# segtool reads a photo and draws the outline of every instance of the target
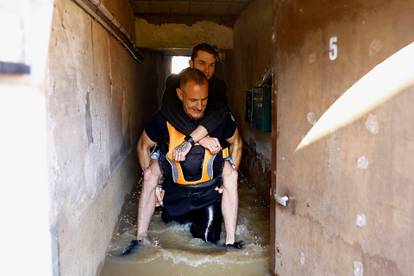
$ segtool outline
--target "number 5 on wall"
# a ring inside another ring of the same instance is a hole
[[[338,55],[337,36],[332,36],[334,37],[330,37],[329,42],[329,59],[332,61],[336,59]]]

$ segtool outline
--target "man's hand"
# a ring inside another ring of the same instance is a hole
[[[203,137],[205,138],[201,139],[198,143],[202,146],[207,149],[214,155],[218,153],[222,148],[218,139],[214,137]]]
[[[187,141],[185,141],[182,143],[174,149],[173,153],[173,157],[175,161],[184,161],[186,156],[191,149],[192,147],[191,143]]]

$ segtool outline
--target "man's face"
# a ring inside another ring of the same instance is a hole
[[[208,83],[202,84],[197,84],[193,81],[188,81],[183,88],[184,89],[178,88],[176,89],[177,95],[183,104],[183,108],[185,112],[190,118],[195,119],[199,119],[203,117],[207,105],[208,95]]]
[[[216,59],[214,55],[209,53],[201,50],[197,52],[197,56],[193,59],[195,60],[190,60],[190,67],[197,69],[203,72],[208,80],[214,75],[215,71]]]

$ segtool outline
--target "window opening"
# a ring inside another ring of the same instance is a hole
[[[187,67],[189,67],[189,63],[190,57],[188,56],[173,56],[171,62],[171,73],[173,74],[177,74]]]

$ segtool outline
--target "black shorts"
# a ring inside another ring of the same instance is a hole
[[[165,223],[174,221],[180,223],[192,222],[191,231],[193,237],[202,239],[205,241],[216,243],[220,238],[222,220],[221,205],[221,194],[215,190],[222,178],[217,178],[210,183],[207,183],[206,187],[190,187],[178,185],[169,181],[164,181],[163,187],[165,191],[163,202],[164,208],[163,207],[162,218]]]

